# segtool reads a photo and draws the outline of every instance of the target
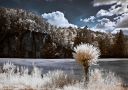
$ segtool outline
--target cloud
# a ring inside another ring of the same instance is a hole
[[[128,28],[114,28],[116,29],[112,31],[112,34],[116,34],[117,33],[121,30],[123,31],[125,35],[128,35]]]
[[[96,24],[95,29],[99,30],[110,31],[114,29],[116,24],[115,22],[110,20],[111,19],[105,18],[103,18],[96,21],[100,22]]]
[[[103,29],[99,29],[94,27],[89,29],[91,30],[96,32],[96,31],[105,33],[107,32]]]
[[[128,13],[128,7],[127,9],[128,3],[125,3],[119,4],[118,3],[112,6],[111,7],[109,10],[109,12],[114,14],[117,15],[121,14]]]
[[[69,23],[67,19],[65,17],[63,13],[59,11],[55,11],[57,12],[47,13],[42,14],[42,17],[47,20],[47,22],[51,24],[52,25],[54,25],[58,27],[78,27],[76,25]]]
[[[101,13],[101,16],[107,16],[117,15],[125,13],[128,13],[128,6],[127,8],[128,4],[128,0],[94,0],[93,2],[93,6],[97,6],[106,5],[111,5],[111,7],[107,10],[102,10],[98,11],[98,13],[96,14],[100,15]],[[105,14],[106,12],[106,15]]]
[[[93,6],[99,6],[106,5],[119,4],[124,4],[128,3],[128,0],[93,0]]]
[[[99,6],[106,5],[110,5],[118,2],[120,0],[94,0],[93,2],[93,6]]]
[[[82,21],[86,23],[91,22],[95,22],[94,19],[95,21],[95,17],[94,16],[90,16],[91,17],[83,19],[79,20]]]
[[[100,18],[102,19],[97,20],[97,22],[98,22],[94,28],[97,30],[101,30],[105,31],[109,30],[107,31],[112,31],[112,33],[116,33],[120,31],[118,30],[123,30],[125,34],[126,32],[128,35],[128,0],[93,0],[93,6],[96,7],[105,5],[109,5],[110,8],[106,9],[107,10],[102,9],[98,11],[96,15],[98,19],[99,18]],[[102,18],[105,17],[108,16],[110,17],[110,19],[106,18]]]
[[[97,12],[96,16],[98,17],[107,16],[112,16],[114,14],[106,10],[102,9],[101,10]]]
[[[114,18],[114,21],[109,20],[111,19],[105,18],[103,18],[96,21],[98,22],[95,27],[96,28],[92,28],[95,29],[97,31],[103,32],[103,31],[107,32],[108,31],[112,32],[114,34],[120,31],[121,30],[123,30],[124,34],[128,35],[128,14],[123,14],[120,16],[116,16],[118,17]]]
[[[122,15],[117,17],[117,21],[116,28],[128,28],[128,13],[126,14],[122,14]]]

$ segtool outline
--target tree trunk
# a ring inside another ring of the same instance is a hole
[[[89,65],[88,64],[84,64],[83,66],[84,68],[85,80],[86,83],[88,83],[89,79]]]

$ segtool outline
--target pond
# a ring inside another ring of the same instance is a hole
[[[24,59],[8,58],[1,58],[0,61],[0,66],[4,65],[2,64],[9,61],[15,64],[16,65],[20,66],[24,66],[30,69],[31,70],[34,64],[34,66],[36,66],[41,69],[43,73],[47,73],[50,69],[50,71],[55,70],[62,70],[69,74],[73,74],[78,80],[83,74],[82,67],[77,63],[76,63],[74,59]],[[96,69],[94,68],[103,69],[103,72],[108,72],[110,71],[115,73],[115,75],[119,76],[123,81],[124,84],[128,85],[128,59],[100,59],[100,62],[99,60],[98,64],[91,66],[91,70]]]

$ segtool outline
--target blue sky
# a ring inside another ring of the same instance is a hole
[[[49,23],[54,24],[57,26],[66,27],[70,26],[75,27],[81,27],[87,25],[88,25],[88,27],[94,30],[103,31],[103,32],[110,31],[116,32],[116,31],[120,29],[125,29],[125,31],[128,27],[128,7],[127,9],[128,4],[128,0],[0,0],[0,7],[17,8],[29,10],[35,12],[40,15],[41,15],[46,19],[47,19]]]

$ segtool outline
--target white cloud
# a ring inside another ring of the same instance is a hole
[[[108,19],[108,18],[104,18],[96,21],[100,22],[96,24],[95,29],[100,30],[109,31],[113,30],[115,27],[116,23],[115,22]],[[103,32],[104,31],[102,31],[102,32]]]
[[[54,25],[58,27],[77,27],[77,26],[70,23],[68,21],[65,17],[63,13],[59,11],[55,11],[57,12],[47,13],[42,14],[42,17],[46,19],[48,23],[51,23],[49,24]]]
[[[97,12],[96,16],[98,17],[107,16],[112,16],[114,14],[106,10],[102,9],[101,10]]]
[[[112,6],[111,7],[109,10],[109,12],[114,14],[117,15],[121,14],[126,13],[128,12],[128,8],[127,7],[128,3],[122,3],[122,5],[121,3],[119,7],[118,4],[116,4]]]
[[[103,29],[99,29],[94,27],[89,29],[91,30],[96,32],[96,31],[105,33],[107,32]]]
[[[107,5],[111,5],[116,3],[117,4],[124,4],[128,3],[128,0],[93,0],[93,6],[98,6]]]
[[[121,29],[123,31],[125,35],[128,35],[128,28],[114,28],[116,29],[111,32],[114,34],[115,34],[119,32]]]
[[[93,6],[96,6],[107,5],[113,4],[118,2],[120,0],[94,0],[93,2]]]
[[[124,14],[120,15],[122,16],[118,16],[117,21],[116,28],[128,28],[128,13]]]
[[[87,23],[90,22],[95,22],[94,19],[95,21],[95,17],[94,16],[90,16],[91,17],[83,19],[79,20]]]
[[[96,7],[104,5],[108,5],[111,7],[107,9],[106,10],[102,9],[97,12],[96,16],[99,18],[99,17],[101,18],[103,19],[98,20],[98,22],[96,26],[95,25],[95,29],[100,30],[106,30],[104,31],[110,30],[113,32],[111,33],[116,33],[120,31],[118,30],[123,30],[125,34],[126,32],[128,35],[128,0],[93,0],[93,6],[98,6]],[[111,21],[112,19],[111,17],[111,20],[106,18],[102,18],[103,16],[114,16],[113,21]]]
[[[106,16],[118,15],[126,13],[128,13],[128,7],[127,9],[128,4],[128,0],[94,0],[93,2],[93,6],[97,6],[106,5],[111,5],[111,7],[107,10],[101,10],[97,12],[99,13],[96,13],[100,16]],[[106,13],[106,14],[105,15],[105,13]],[[100,15],[100,14],[101,14],[102,15]]]
[[[102,32],[107,31],[105,32],[110,31],[114,34],[120,31],[121,30],[123,30],[124,34],[128,35],[128,14],[122,14],[121,16],[117,16],[117,17],[113,19],[116,21],[111,21],[110,19],[106,18],[104,18],[97,20],[98,22],[96,25],[94,29],[96,30],[94,31],[98,31]]]

